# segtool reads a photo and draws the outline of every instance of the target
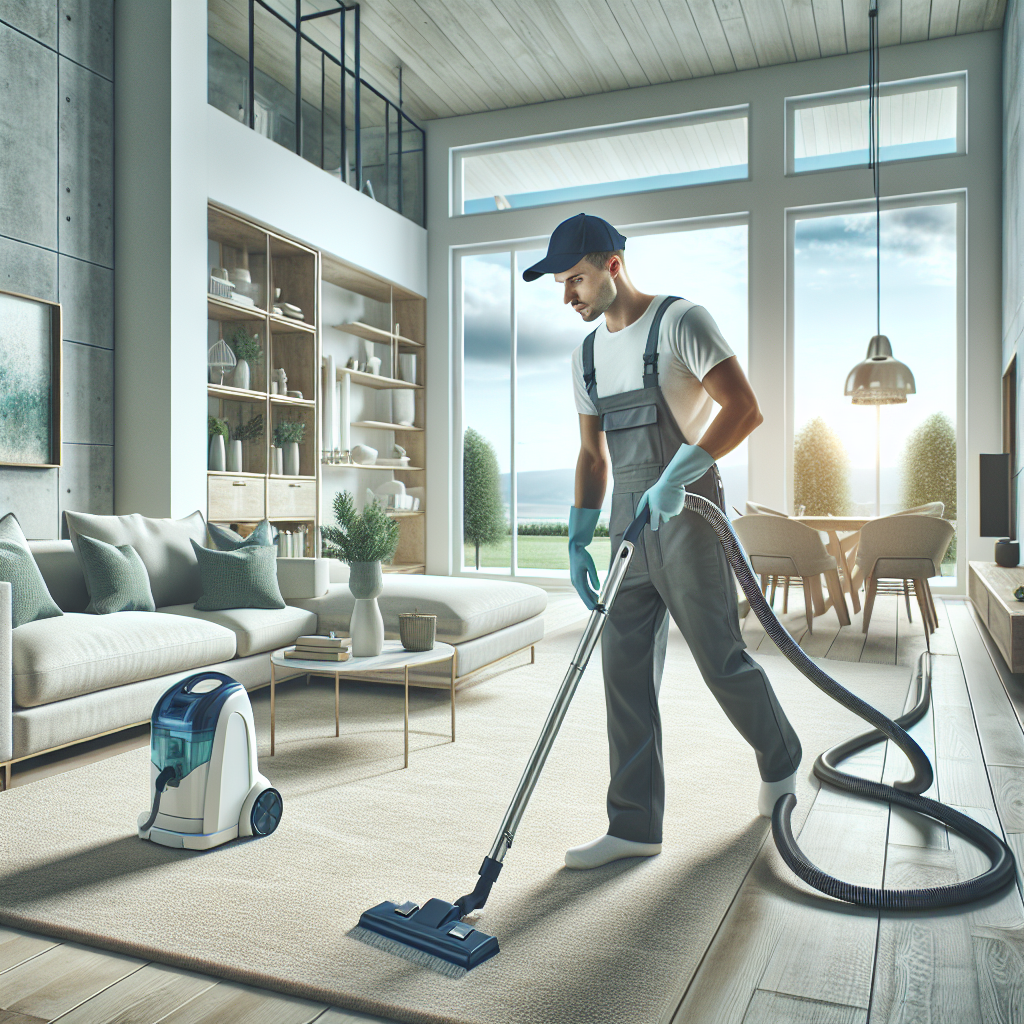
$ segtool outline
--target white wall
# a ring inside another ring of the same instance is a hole
[[[204,0],[152,0],[115,4],[115,245],[118,256],[115,284],[115,511],[178,517],[206,507],[207,421],[206,369],[207,203],[210,199],[424,296],[427,286],[425,230],[207,105],[207,6]]]
[[[791,488],[791,433],[787,397],[787,308],[785,270],[787,209],[868,198],[872,195],[871,173],[860,168],[786,178],[784,174],[784,97],[863,85],[867,78],[867,54],[855,54],[489,113],[428,122],[429,287],[433,298],[428,305],[428,428],[433,438],[450,437],[447,448],[433,443],[427,459],[432,511],[428,523],[428,573],[455,572],[457,458],[461,449],[455,392],[453,262],[457,248],[500,240],[545,239],[557,222],[580,211],[579,202],[461,217],[449,217],[449,164],[451,147],[747,103],[751,104],[751,180],[587,201],[586,209],[622,227],[694,217],[749,214],[750,375],[766,419],[749,441],[750,493],[769,505],[788,505]],[[966,383],[964,406],[958,412],[961,533],[959,578],[965,579],[965,558],[991,558],[991,541],[977,537],[977,453],[999,450],[1000,304],[1000,31],[883,49],[881,63],[884,81],[969,69],[969,154],[885,166],[881,178],[883,196],[968,189],[966,280],[961,374]]]

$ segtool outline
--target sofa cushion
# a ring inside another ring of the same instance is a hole
[[[158,609],[162,613],[197,618],[231,630],[236,638],[237,657],[241,658],[266,651],[270,651],[293,644],[299,635],[315,632],[317,623],[316,613],[301,608],[288,606],[278,609],[243,608],[207,611],[198,610],[191,605],[178,605]]]
[[[31,553],[19,523],[12,512],[0,518],[0,581],[10,583],[12,588],[12,626],[16,628],[39,619],[62,616],[62,612],[50,595],[40,571]]]
[[[108,614],[124,611],[156,611],[148,574],[136,550],[128,544],[115,546],[82,534],[78,541],[78,553],[91,595],[92,609],[97,614]]]
[[[103,516],[67,511],[65,515],[73,545],[78,551],[78,535],[86,535],[116,546],[128,543],[137,551],[149,575],[154,600],[157,607],[194,601],[202,594],[198,564],[189,541],[194,540],[199,544],[206,544],[207,530],[203,514],[198,511],[180,520],[150,518],[137,514],[118,516]]]
[[[285,607],[277,579],[276,550],[265,546],[244,547],[231,551],[221,551],[203,548],[193,541],[193,547],[199,563],[203,592],[195,603],[196,610],[207,611],[251,608],[264,609],[280,609]]]
[[[235,550],[241,547],[256,546],[274,546],[269,519],[263,519],[248,536],[244,537],[232,529],[213,523],[208,524],[208,531],[217,549],[227,551]]]
[[[386,631],[398,633],[398,614],[415,611],[437,615],[437,639],[451,643],[458,643],[491,633],[540,614],[546,607],[547,595],[542,589],[527,584],[426,575],[384,574],[384,592],[378,599]],[[291,605],[318,612],[318,632],[348,631],[354,600],[346,584],[331,583],[328,594],[321,598],[292,600]]]
[[[28,545],[39,568],[52,598],[64,612],[83,612],[89,604],[89,595],[85,582],[84,574],[71,541],[67,539],[55,540],[29,540]]]
[[[236,650],[235,633],[215,623],[173,615],[132,611],[100,616],[75,612],[26,624],[13,634],[13,688],[15,703],[23,707],[36,706],[169,673],[186,671],[233,658]]]

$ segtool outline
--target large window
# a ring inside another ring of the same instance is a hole
[[[456,192],[452,208],[458,213],[478,213],[747,178],[748,110],[747,106],[669,118],[660,118],[586,131],[453,150]]]
[[[876,436],[876,407],[855,406],[843,394],[847,373],[863,359],[876,327],[875,210],[802,213],[792,221],[793,351],[794,500],[798,503],[825,502],[821,507],[807,508],[808,514],[875,515],[876,497],[883,515],[926,501],[944,501],[947,519],[957,519],[958,293],[958,200],[948,200],[884,208],[881,215],[881,332],[890,338],[894,357],[911,368],[917,389],[905,403],[878,407]],[[802,468],[814,463],[827,466],[827,475],[816,470],[817,485],[801,478]],[[955,576],[955,544],[943,572]]]
[[[500,526],[485,544],[475,543],[479,522],[463,519],[468,525],[463,538],[464,568],[474,570],[479,548],[481,571],[563,576],[569,567],[565,533],[569,509],[574,500],[575,467],[579,449],[579,422],[573,397],[570,357],[590,329],[562,302],[562,288],[548,276],[526,285],[520,272],[545,255],[541,248],[466,254],[461,259],[463,350],[463,453],[471,474],[485,473],[476,467],[492,459],[496,466]],[[637,235],[627,227],[626,264],[634,284],[648,292],[679,294],[708,308],[745,369],[747,354],[747,228],[744,221],[696,227],[678,225]],[[720,462],[729,502],[742,508],[747,488],[746,444]],[[610,554],[609,541],[599,536],[591,550],[602,571]],[[479,480],[466,478],[463,492],[482,502]],[[611,493],[609,487],[603,520],[606,525]],[[481,447],[494,452],[480,457]]]

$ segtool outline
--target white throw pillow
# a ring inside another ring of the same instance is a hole
[[[191,546],[192,539],[201,546],[206,546],[207,530],[203,514],[199,510],[181,520],[149,518],[138,514],[119,516],[105,516],[67,511],[65,515],[71,540],[77,553],[79,536],[83,535],[117,546],[128,544],[135,549],[147,570],[156,607],[189,603],[194,603],[203,592],[197,560]],[[92,611],[91,601],[87,611]]]

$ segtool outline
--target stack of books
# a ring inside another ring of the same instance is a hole
[[[336,637],[333,633],[328,636],[316,635],[300,636],[297,640],[295,646],[284,651],[284,656],[289,659],[339,662],[347,660],[350,656],[351,639],[347,637]]]

